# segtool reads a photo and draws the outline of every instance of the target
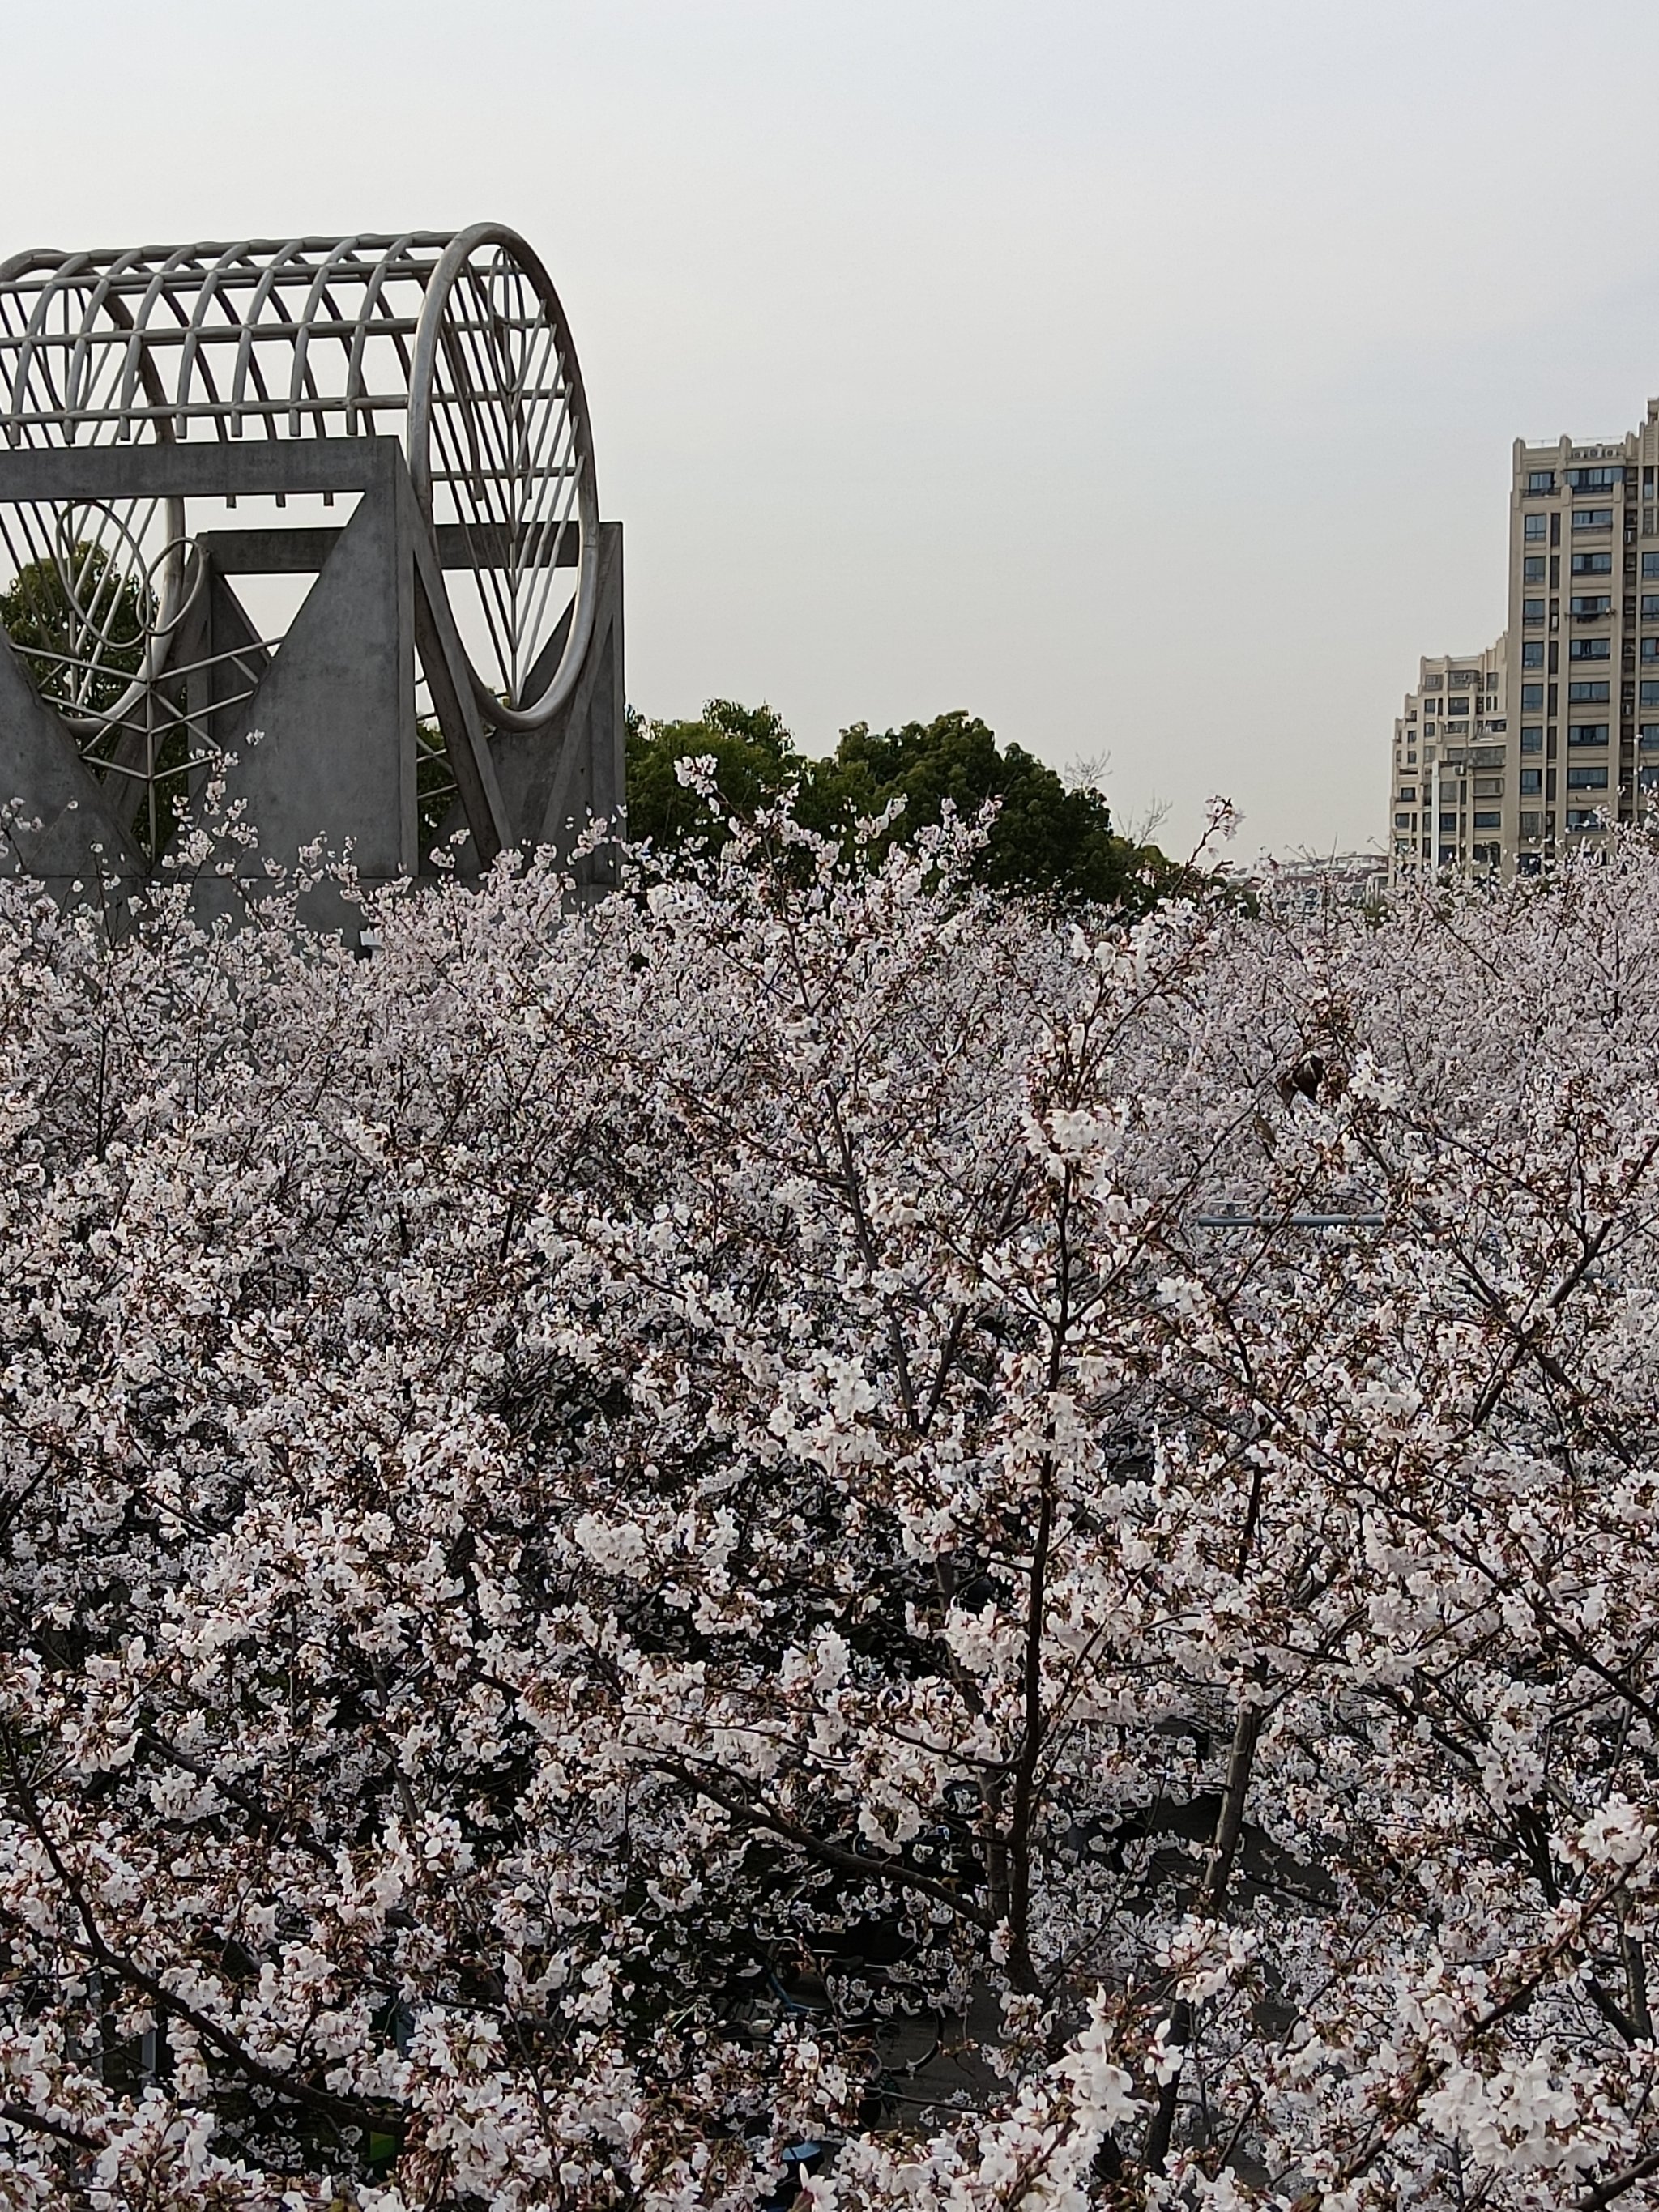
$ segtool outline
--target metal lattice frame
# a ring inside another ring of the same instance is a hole
[[[599,515],[590,431],[580,370],[562,307],[539,258],[511,230],[483,224],[459,233],[23,254],[0,266],[0,449],[399,436],[426,526],[461,553],[443,564],[461,630],[481,642],[469,661],[477,706],[488,726],[521,732],[544,728],[572,696],[594,618]],[[178,681],[188,672],[173,650],[197,586],[182,498],[148,496],[110,501],[0,501],[0,546],[15,575],[55,576],[53,620],[12,642],[90,759],[154,787]]]

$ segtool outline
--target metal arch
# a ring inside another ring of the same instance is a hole
[[[8,414],[14,419],[12,443],[27,442],[21,436],[21,423],[15,423],[27,386],[36,335],[48,314],[54,288],[43,285],[33,314],[19,337],[17,365],[12,380]],[[17,258],[22,265],[9,262],[0,279],[14,283],[11,273],[15,267],[18,279],[43,264],[44,256],[26,254]],[[85,252],[62,257],[57,271],[59,280],[92,264],[93,256]]]
[[[154,272],[137,314],[130,318],[131,331],[121,388],[121,406],[129,409],[139,382],[142,379],[154,404],[161,405],[164,395],[151,349],[145,346],[144,335],[149,315],[159,300],[168,295],[167,280],[182,263],[187,249],[180,248],[167,257]],[[183,437],[181,426],[171,426],[165,433],[158,418],[157,436]],[[118,434],[118,442],[130,441],[131,426],[124,420]]]
[[[280,272],[296,260],[305,247],[303,240],[291,240],[267,261],[241,319],[231,396],[230,432],[233,436],[240,435],[249,370],[253,360],[253,347],[265,308],[275,294]],[[275,418],[267,415],[268,435],[280,434]],[[270,398],[262,388],[261,398]],[[289,434],[304,434],[296,430]]]
[[[354,411],[363,400],[362,363],[369,337],[377,326],[375,319],[392,265],[407,254],[416,234],[407,232],[396,240],[374,264],[367,286],[349,352],[346,373],[346,428],[349,434],[355,429]],[[407,378],[411,373],[411,362],[402,337],[393,336]],[[372,411],[367,427],[367,434],[374,434]]]
[[[465,230],[21,253],[0,264],[0,447],[213,441],[349,437],[399,429],[428,528],[458,523],[467,564],[450,571],[491,639],[489,651],[467,654],[471,688],[487,723],[520,732],[544,728],[574,694],[594,629],[599,559],[598,508],[588,410],[568,321],[544,264],[515,231],[486,223]],[[111,550],[143,549],[141,580],[159,601],[152,642],[121,708],[158,679],[176,619],[185,546],[182,503],[158,501],[148,522],[112,516]]]
[[[114,276],[120,273],[125,262],[131,259],[130,254],[107,269],[86,299],[81,324],[64,379],[65,402],[72,407],[85,385],[96,316],[102,311],[117,319],[112,305],[111,286]],[[132,318],[125,318],[130,331]]]
[[[211,247],[179,248],[168,263],[168,268],[202,261],[209,252],[216,255],[211,266],[204,271],[186,326],[176,386],[176,434],[181,440],[188,435],[189,417],[184,397],[191,389],[210,314],[216,303],[224,307],[228,328],[239,328],[239,319],[222,298],[228,273],[234,266],[247,261],[249,248],[238,244],[220,250]],[[230,435],[226,416],[218,410],[218,397],[205,357],[202,358],[202,378],[215,410],[216,433],[222,441]]]
[[[354,262],[361,269],[358,239],[351,236],[341,241],[317,264],[300,319],[301,327],[295,343],[289,386],[289,435],[301,436],[301,397],[304,392],[316,392],[308,368],[309,345],[319,312],[325,307],[337,330],[343,322],[329,289],[331,278],[350,276]]]

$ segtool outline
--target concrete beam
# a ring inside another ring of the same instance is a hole
[[[212,530],[198,533],[194,540],[222,574],[314,574],[320,571],[342,532],[340,526]],[[447,571],[465,570],[493,556],[499,532],[492,528],[466,529],[456,524],[442,524],[434,531],[441,566]],[[544,546],[539,567],[574,568],[579,562],[577,534],[572,530],[555,550]]]
[[[363,491],[388,481],[392,463],[404,460],[399,441],[392,436],[309,440],[254,438],[182,443],[155,443],[45,448],[0,447],[0,501],[73,503],[90,500],[259,497],[289,494]]]

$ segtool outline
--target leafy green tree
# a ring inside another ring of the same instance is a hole
[[[947,802],[969,820],[990,800],[999,808],[978,866],[981,879],[994,887],[1070,905],[1098,904],[1142,909],[1182,872],[1158,849],[1125,838],[1114,829],[1108,801],[1092,787],[1069,788],[1054,770],[1018,745],[1000,746],[988,725],[962,710],[879,732],[860,722],[843,732],[835,754],[817,761],[803,756],[775,709],[715,699],[699,720],[652,723],[636,716],[630,720],[628,765],[630,834],[670,850],[694,836],[721,839],[702,799],[678,780],[678,763],[690,757],[713,756],[720,792],[734,814],[746,815],[792,784],[798,787],[798,818],[825,835],[841,834],[858,817],[876,816],[897,798],[905,803],[893,837],[939,821]]]
[[[0,622],[44,697],[91,714],[104,712],[116,702],[143,664],[145,636],[154,614],[152,597],[142,580],[115,570],[104,547],[82,543],[76,545],[70,561],[77,586],[72,594],[55,562],[44,558],[25,564],[0,597]],[[94,639],[101,633],[94,668],[87,668]]]
[[[842,813],[872,811],[901,796],[906,803],[900,830],[937,822],[947,801],[969,819],[994,799],[999,809],[979,865],[982,879],[995,888],[1045,895],[1066,903],[1138,904],[1145,902],[1145,852],[1115,831],[1107,799],[1092,787],[1068,788],[1056,771],[1018,745],[1001,746],[981,720],[957,709],[928,721],[877,733],[860,723],[845,731],[823,782],[838,797]]]
[[[714,830],[706,805],[678,778],[678,765],[686,759],[713,756],[720,789],[732,811],[747,815],[805,773],[809,766],[779,715],[767,704],[750,709],[727,699],[708,701],[700,720],[651,722],[630,712],[627,750],[627,769],[629,833],[637,841],[647,840],[660,849],[671,849]]]

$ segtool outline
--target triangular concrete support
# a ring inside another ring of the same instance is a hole
[[[623,532],[620,523],[600,525],[595,621],[582,669],[571,698],[544,731],[526,733],[496,730],[489,740],[507,810],[526,848],[549,847],[565,854],[592,820],[602,818],[618,832],[625,797],[625,695],[623,687]],[[596,892],[616,880],[615,853],[601,849],[582,861],[578,879]],[[563,624],[544,653],[544,662],[555,662],[563,646]]]
[[[349,850],[365,886],[376,886],[414,874],[417,862],[413,632],[410,558],[400,535],[394,490],[390,484],[365,493],[249,700],[235,708],[236,726],[227,744],[226,799],[258,832],[257,848],[225,848],[238,876],[252,886],[264,881],[266,857],[291,869],[303,850],[322,838],[333,855]],[[318,926],[354,927],[334,888],[323,885],[302,902],[304,918]]]
[[[0,805],[15,797],[21,805],[0,842],[0,873],[24,873],[39,880],[59,898],[100,896],[106,880],[116,877],[130,887],[145,873],[145,863],[106,802],[104,787],[82,759],[64,721],[40,698],[0,631]]]

